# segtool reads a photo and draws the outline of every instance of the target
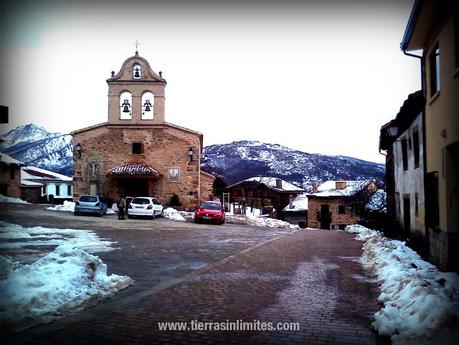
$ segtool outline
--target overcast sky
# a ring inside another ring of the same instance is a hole
[[[0,103],[9,107],[10,124],[0,126],[2,133],[16,126],[32,122],[43,126],[49,130],[67,133],[73,130],[107,121],[107,80],[112,70],[118,72],[124,60],[135,54],[134,41],[140,41],[139,55],[147,59],[155,72],[161,71],[168,84],[166,88],[166,121],[203,132],[205,145],[242,140],[257,140],[270,143],[276,143],[307,152],[350,156],[383,163],[384,157],[378,153],[379,128],[396,115],[406,96],[420,88],[419,60],[404,56],[399,46],[414,1],[361,1],[309,2],[277,1],[225,2],[221,1],[180,3],[172,1],[165,3],[125,3],[112,1],[8,2],[1,10],[1,68]]]

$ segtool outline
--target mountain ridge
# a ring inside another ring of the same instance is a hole
[[[215,144],[204,147],[201,166],[203,170],[221,177],[228,185],[255,176],[270,176],[280,178],[308,190],[312,182],[323,182],[327,180],[350,180],[373,179],[380,185],[384,183],[385,165],[347,156],[339,155],[335,156],[304,152],[280,145],[250,140],[242,140],[224,144]],[[0,145],[0,151],[28,164],[69,176],[73,176],[72,136],[65,134],[48,132],[45,128],[32,124],[19,126],[0,136],[3,141]]]

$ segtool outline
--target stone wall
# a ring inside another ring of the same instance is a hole
[[[321,205],[329,205],[329,209],[331,216],[330,229],[338,229],[344,225],[354,224],[358,222],[360,218],[357,213],[350,209],[350,203],[346,199],[340,198],[320,198],[308,197],[308,227],[315,228],[321,228],[321,223],[318,217],[320,213],[321,209]],[[345,206],[345,214],[339,214],[338,209],[340,204]]]
[[[0,172],[0,184],[6,186],[6,195],[12,197],[17,198],[21,198],[20,181],[21,177],[20,176],[20,167],[18,166],[3,165],[3,163]],[[15,170],[12,176],[11,169]],[[10,178],[13,176],[15,178]]]
[[[120,193],[120,185],[124,181],[105,176],[108,170],[133,160],[143,161],[155,169],[162,175],[158,178],[148,180],[148,193],[156,197],[163,203],[168,204],[173,194],[177,194],[185,209],[192,209],[197,206],[201,192],[207,193],[211,184],[210,178],[202,178],[200,189],[199,166],[202,136],[198,133],[184,130],[166,126],[145,126],[129,127],[104,125],[92,129],[79,131],[74,134],[74,143],[80,143],[82,150],[81,158],[74,154],[74,198],[78,198],[82,194],[91,193],[91,183],[98,194],[113,200],[117,200]],[[132,143],[143,143],[142,154],[132,154]],[[179,168],[179,174],[176,178],[168,175],[170,168]],[[191,161],[188,155],[188,151],[191,146],[195,153]]]

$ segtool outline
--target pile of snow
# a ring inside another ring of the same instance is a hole
[[[386,203],[386,193],[383,189],[379,189],[371,196],[367,203],[365,207],[368,211],[375,212],[380,212],[384,213],[387,212]]]
[[[115,243],[98,237],[97,234],[89,230],[61,229],[56,229],[40,227],[36,227],[28,228],[18,225],[0,221],[0,249],[9,249],[36,246],[57,246],[68,243],[77,248],[83,249],[91,253],[98,252],[105,252],[115,250],[110,246]]]
[[[57,205],[50,207],[47,208],[47,210],[55,211],[74,212],[75,206],[75,202],[67,201],[63,201],[65,202],[61,205]],[[106,214],[108,215],[117,213],[113,210],[113,206],[112,209],[108,208],[107,207]],[[116,211],[118,210],[116,206]]]
[[[365,241],[361,262],[365,268],[377,277],[381,292],[378,300],[384,307],[374,315],[375,320],[372,324],[381,336],[390,336],[393,344],[454,344],[459,338],[459,277],[456,273],[448,272],[441,272],[433,265],[425,261],[415,252],[402,242],[385,238],[382,233],[357,225],[352,225],[345,227],[347,232],[359,234],[356,239]]]
[[[8,203],[25,204],[29,204],[29,203],[21,199],[17,198],[9,197],[2,194],[0,194],[0,203]]]
[[[65,201],[64,202],[62,205],[56,205],[52,207],[49,207],[46,209],[50,210],[55,211],[74,212],[75,206],[75,202]]]
[[[257,217],[249,215],[245,216],[236,215],[232,215],[226,214],[226,222],[235,224],[239,224],[260,227],[282,228],[289,229],[299,229],[299,225],[294,225],[284,221],[267,217]]]
[[[163,211],[163,215],[164,217],[172,220],[181,221],[186,221],[186,220],[180,213],[180,212],[173,208],[169,208],[171,207],[167,208]]]
[[[32,322],[46,322],[73,313],[110,296],[118,291],[127,287],[133,283],[132,279],[126,276],[107,275],[107,267],[101,259],[69,244],[59,245],[53,252],[30,265],[18,265],[5,257],[1,257],[1,266],[5,276],[0,281],[0,323],[8,324],[17,329],[26,328]]]

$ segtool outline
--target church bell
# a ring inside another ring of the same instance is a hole
[[[134,78],[140,78],[139,68],[137,67],[136,66],[134,74]]]
[[[122,105],[123,109],[123,112],[128,113],[130,112],[129,108],[130,104],[129,104],[128,100],[124,100]]]
[[[145,112],[147,112],[151,111],[151,104],[149,100],[146,100],[144,104]]]

